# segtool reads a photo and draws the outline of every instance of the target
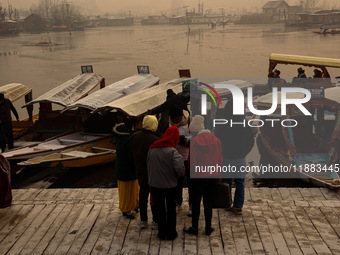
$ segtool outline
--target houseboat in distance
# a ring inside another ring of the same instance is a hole
[[[134,25],[134,19],[131,15],[131,12],[129,12],[128,16],[125,16],[125,14],[120,17],[115,16],[107,14],[103,16],[99,16],[97,19],[93,20],[92,19],[92,23],[95,23],[96,26],[130,26]]]
[[[170,18],[169,23],[175,25],[197,24],[213,24],[211,23],[220,24],[226,24],[227,22],[226,17],[224,13],[224,9],[221,10],[223,11],[219,14],[214,13],[209,10],[204,11],[203,3],[199,3],[197,11],[194,9],[190,10],[186,10],[185,14],[183,15],[174,16]]]
[[[297,18],[294,22],[287,22],[288,27],[289,26],[306,27],[316,27],[321,28],[320,31],[324,28],[329,28],[327,29],[335,28],[339,27],[340,23],[340,10],[323,10],[318,12],[310,13],[300,13],[296,14]]]
[[[160,25],[169,24],[169,18],[165,15],[153,15],[151,16],[146,17],[148,18],[144,18],[141,20],[141,24],[144,25]]]
[[[0,35],[15,35],[19,33],[19,31],[18,26],[16,21],[11,20],[8,20],[0,22]]]

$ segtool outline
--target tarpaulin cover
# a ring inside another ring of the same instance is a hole
[[[2,208],[10,206],[12,202],[11,180],[10,173],[10,165],[8,161],[0,154],[0,208]]]
[[[95,73],[83,73],[64,83],[33,100],[24,106],[41,102],[46,102],[55,103],[66,107],[87,95],[87,94],[99,84],[103,78],[102,76]]]
[[[114,83],[102,89],[97,91],[86,97],[70,105],[66,108],[62,110],[65,111],[72,108],[78,107],[85,108],[92,110],[94,110],[120,98],[138,91],[145,88],[151,87],[159,82],[159,78],[151,74],[136,74],[120,81]]]
[[[28,94],[32,91],[32,89],[25,85],[18,83],[12,83],[10,84],[4,85],[0,87],[0,93],[3,93],[5,97],[5,98],[9,99],[12,103],[19,99]]]
[[[171,88],[175,93],[182,92],[182,81],[189,79],[187,78],[180,78],[168,82],[162,83],[156,86],[138,91],[132,94],[128,95],[123,98],[113,101],[99,108],[98,111],[105,110],[112,110],[117,109],[131,116],[138,116],[144,113],[148,110],[153,109],[165,102],[167,94],[166,91]]]

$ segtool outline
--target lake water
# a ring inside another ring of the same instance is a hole
[[[71,35],[67,32],[36,34],[22,34],[10,37],[0,37],[0,85],[11,83],[23,83],[33,88],[33,99],[79,74],[81,65],[93,65],[94,71],[105,77],[107,85],[127,77],[137,72],[136,65],[149,65],[152,73],[160,77],[161,81],[165,81],[178,77],[178,69],[191,69],[192,77],[211,78],[266,79],[268,69],[268,59],[271,53],[280,53],[322,57],[340,58],[340,35],[317,35],[308,30],[285,29],[283,25],[230,25],[213,29],[207,25],[192,26],[189,34],[187,26],[143,26],[139,25],[128,27],[102,27],[73,32]],[[280,66],[281,77],[290,78],[296,75],[297,67]],[[42,47],[33,45],[41,41],[50,41],[59,46]],[[340,76],[340,71],[329,69],[331,76]],[[312,69],[305,68],[307,76],[312,76]],[[16,105],[20,115],[25,112]],[[255,150],[254,158],[258,158],[257,150]]]
[[[312,30],[286,30],[283,25],[229,25],[212,29],[207,25],[200,25],[192,26],[189,35],[187,26],[145,26],[137,25],[129,27],[106,27],[90,29],[83,31],[74,31],[71,35],[67,32],[36,34],[22,34],[11,37],[0,37],[0,64],[1,70],[0,85],[14,82],[18,82],[31,86],[34,90],[34,97],[39,95],[79,74],[81,65],[93,65],[95,72],[105,76],[107,85],[136,73],[136,65],[149,65],[152,73],[160,77],[162,82],[178,76],[178,69],[185,68],[190,68],[193,77],[216,78],[262,78],[267,76],[268,64],[268,58],[271,53],[280,53],[324,57],[340,58],[340,35],[329,35],[325,36],[312,33]],[[49,41],[62,45],[49,47],[29,46],[41,41]],[[294,72],[289,74],[281,71],[281,76],[295,76],[297,67],[293,67]],[[306,70],[307,76],[312,76],[311,71]],[[340,71],[336,74],[331,72],[332,76],[340,75]]]

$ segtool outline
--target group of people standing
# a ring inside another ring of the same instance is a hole
[[[113,128],[116,135],[116,173],[119,196],[119,207],[123,215],[134,220],[134,212],[140,210],[140,229],[148,228],[148,218],[147,207],[149,195],[152,215],[152,229],[158,229],[158,237],[162,240],[174,240],[178,235],[176,228],[176,214],[181,208],[183,200],[183,182],[184,176],[188,185],[189,199],[189,209],[188,216],[192,216],[192,226],[183,230],[187,233],[197,235],[201,201],[203,196],[205,220],[205,234],[210,235],[214,230],[211,223],[213,204],[213,190],[216,183],[222,177],[218,175],[212,176],[201,175],[197,179],[190,175],[193,171],[195,165],[215,165],[232,164],[240,166],[245,164],[245,157],[250,151],[255,142],[250,129],[236,127],[229,130],[215,129],[215,135],[205,128],[205,118],[199,115],[195,116],[190,120],[186,96],[173,93],[169,90],[167,100],[161,109],[167,117],[168,123],[163,119],[160,126],[157,118],[151,112],[143,118],[140,129],[134,132],[134,127],[138,126],[135,119],[124,116],[122,122]],[[236,188],[233,206],[226,209],[241,215],[244,199],[244,175],[238,175],[222,181],[229,183],[231,192],[232,179],[236,180]],[[232,114],[232,103],[228,103],[224,110],[226,114]],[[230,132],[226,137],[225,132]]]

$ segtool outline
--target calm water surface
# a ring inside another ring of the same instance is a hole
[[[90,64],[94,66],[94,70],[105,77],[108,85],[112,83],[135,73],[137,65],[149,65],[152,73],[160,77],[163,82],[177,76],[177,70],[181,68],[191,68],[192,76],[208,78],[225,78],[229,77],[246,78],[261,78],[266,77],[268,68],[268,58],[271,53],[281,53],[325,57],[340,58],[340,35],[326,36],[313,34],[311,30],[287,30],[281,25],[229,25],[224,28],[218,27],[212,30],[208,25],[192,26],[190,35],[186,26],[136,26],[129,27],[110,27],[90,29],[83,31],[74,31],[71,36],[67,32],[36,34],[22,34],[12,37],[0,37],[0,64],[1,68],[0,85],[15,82],[20,82],[32,87],[36,96],[41,94],[75,76],[80,72],[80,66]],[[62,45],[49,47],[29,46],[40,41],[48,41]]]

